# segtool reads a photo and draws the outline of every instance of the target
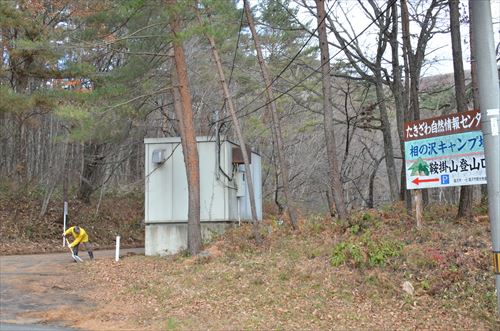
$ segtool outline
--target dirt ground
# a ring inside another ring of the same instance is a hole
[[[498,330],[500,326],[496,311],[496,298],[490,262],[488,222],[451,222],[442,216],[428,221],[420,231],[413,231],[412,224],[403,225],[396,215],[372,211],[347,224],[333,224],[327,219],[317,217],[302,221],[300,231],[295,231],[268,221],[262,229],[265,233],[263,245],[256,245],[251,238],[251,226],[243,226],[230,231],[208,246],[204,255],[191,257],[184,254],[168,257],[127,256],[116,264],[110,258],[71,267],[72,275],[61,278],[77,281],[83,290],[75,295],[85,301],[74,309],[61,306],[23,316],[47,321],[67,321],[66,325],[87,330],[236,330],[324,330],[328,329],[397,330],[415,329],[432,330]],[[339,262],[339,247],[345,247],[343,260]],[[403,286],[407,281],[413,289],[410,294]],[[71,296],[71,289],[63,288]]]
[[[52,254],[20,255],[0,256],[0,322],[16,324],[21,327],[29,325],[29,329],[34,328],[33,324],[47,324],[55,326],[74,327],[73,316],[79,316],[85,319],[85,315],[94,310],[95,303],[87,300],[83,293],[91,290],[78,281],[79,276],[89,263],[87,253],[83,252],[79,255],[84,259],[84,263],[74,263],[69,253]],[[114,251],[95,251],[96,263],[100,260],[113,261]],[[143,249],[122,250],[122,255],[133,254],[143,254]]]
[[[112,250],[107,254],[96,252],[96,262],[79,264],[72,262],[69,253],[0,257],[2,306],[0,321],[57,325],[86,330],[267,330],[384,329],[465,330],[500,330],[496,307],[496,296],[491,261],[491,236],[487,217],[455,220],[456,211],[448,207],[427,207],[423,226],[418,231],[399,206],[390,206],[384,209],[361,211],[344,221],[333,221],[320,215],[312,215],[300,220],[300,229],[294,232],[288,225],[268,218],[261,226],[263,244],[257,245],[252,238],[251,225],[244,225],[231,230],[206,246],[203,255],[191,257],[183,253],[168,257],[150,257],[125,253],[120,262],[114,263]],[[11,253],[19,249],[14,240],[10,242]],[[143,231],[134,225],[136,232]]]

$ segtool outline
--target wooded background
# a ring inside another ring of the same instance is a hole
[[[463,40],[469,45],[467,2],[455,0],[376,0],[342,1],[271,0],[254,2],[206,0],[193,1],[127,0],[92,0],[78,1],[56,0],[5,0],[0,2],[0,18],[2,57],[0,76],[0,182],[1,190],[18,191],[37,189],[41,197],[40,215],[44,214],[50,200],[69,194],[87,202],[112,192],[142,191],[144,180],[144,137],[183,136],[183,150],[189,150],[189,136],[215,136],[217,132],[238,143],[244,142],[263,156],[264,200],[280,212],[289,211],[290,222],[295,223],[296,212],[327,212],[344,217],[354,208],[370,207],[405,199],[411,209],[411,197],[405,188],[402,128],[404,121],[430,117],[480,107],[474,100],[474,68],[467,67],[464,76],[461,56],[469,62],[475,56],[458,48]],[[480,195],[480,189],[447,188],[430,190],[424,194],[424,203],[436,201],[461,205],[461,216],[466,215]],[[455,74],[424,76],[439,61],[429,44],[434,37],[455,35],[454,49]],[[198,154],[190,154],[187,164]]]

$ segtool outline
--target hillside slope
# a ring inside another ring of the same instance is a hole
[[[63,213],[62,202],[53,201],[49,204],[47,212],[43,217],[39,217],[41,203],[35,194],[18,194],[14,195],[0,194],[0,255],[19,254],[31,254],[62,251]],[[99,203],[84,204],[76,199],[69,201],[69,226],[79,225],[86,229],[96,249],[113,247],[116,235],[121,235],[123,247],[142,247],[144,242],[144,230],[142,225],[143,215],[143,203],[141,198],[132,195],[128,196],[114,196],[106,197]]]
[[[126,257],[117,264],[106,258],[82,265],[70,281],[76,278],[88,300],[97,305],[84,312],[53,311],[41,316],[47,319],[67,319],[73,326],[91,330],[126,328],[151,330],[232,329],[400,329],[479,330],[498,329],[494,276],[490,262],[490,239],[488,219],[479,218],[457,222],[452,219],[456,211],[445,207],[427,207],[423,228],[418,232],[404,214],[403,209],[396,206],[356,213],[348,222],[334,223],[320,216],[313,216],[301,221],[300,231],[294,232],[287,226],[271,220],[265,221],[261,229],[265,239],[263,246],[256,246],[251,239],[251,227],[246,225],[230,231],[208,246],[204,254],[192,258],[182,254],[165,258],[137,256]]]

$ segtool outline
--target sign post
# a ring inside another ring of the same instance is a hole
[[[65,233],[67,228],[67,224],[68,206],[68,202],[66,201],[64,201],[63,216],[63,233]],[[63,247],[65,247],[66,239],[66,237],[63,237]]]
[[[481,114],[478,110],[466,111],[423,120],[419,120],[405,123],[405,150],[407,189],[420,189],[427,188],[486,184],[486,165],[484,153],[484,141],[481,129]]]
[[[490,1],[469,1],[471,22],[471,27],[474,33],[474,45],[477,50],[476,59],[479,90],[479,103],[483,117],[482,132],[483,130],[487,170],[488,210],[491,226],[492,244],[496,279],[497,301],[497,309],[500,314],[500,225],[500,135],[499,131],[500,123],[500,94],[498,82],[498,70],[496,62],[496,52],[493,34],[493,27]]]
[[[422,195],[419,189],[440,187],[486,184],[486,167],[484,153],[484,140],[481,130],[481,113],[477,110],[464,112],[451,114],[428,119],[406,122],[404,126],[405,150],[406,188],[415,191],[416,224],[419,229],[422,222]]]

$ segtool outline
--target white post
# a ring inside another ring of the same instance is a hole
[[[120,243],[120,236],[117,236],[116,239],[116,244],[115,257],[115,261],[118,262],[119,260]]]
[[[67,201],[64,201],[63,222],[63,233],[66,232],[67,224],[68,205]],[[66,241],[66,237],[63,237],[63,247],[65,247]]]
[[[241,198],[239,197],[237,197],[237,211],[238,225],[241,226],[241,221],[240,208],[240,204]]]
[[[416,225],[417,229],[421,229],[422,225],[423,211],[423,202],[422,191],[423,190],[419,189],[418,190],[414,190],[415,192],[415,209]]]

